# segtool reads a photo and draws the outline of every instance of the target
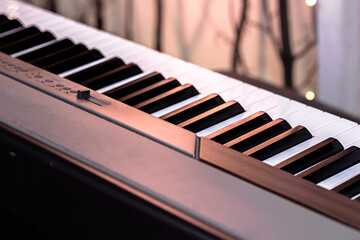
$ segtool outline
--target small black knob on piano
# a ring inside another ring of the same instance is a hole
[[[77,93],[77,99],[89,99],[90,97],[90,90],[84,90],[82,91],[78,90]]]

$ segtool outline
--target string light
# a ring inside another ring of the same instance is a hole
[[[305,95],[306,99],[309,100],[310,100],[310,101],[315,99],[315,93],[312,91],[307,91]]]
[[[305,0],[306,5],[310,7],[314,6],[317,2],[317,0]]]

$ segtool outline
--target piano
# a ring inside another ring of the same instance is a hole
[[[0,103],[1,209],[10,215],[4,228],[15,236],[23,234],[28,236],[32,229],[56,239],[88,238],[93,239],[131,238],[216,239],[360,239],[360,126],[355,122],[272,92],[200,67],[82,24],[23,2],[18,3],[18,17],[11,20],[7,0],[0,0]]]

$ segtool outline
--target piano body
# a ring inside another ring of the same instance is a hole
[[[24,3],[19,2],[20,17],[16,20],[8,20],[7,1],[1,0],[0,39],[0,104],[1,208],[55,238],[94,238],[98,239],[127,238],[226,239],[360,239],[359,152],[360,126],[356,123],[245,83],[196,66]],[[20,228],[14,234],[22,234]]]

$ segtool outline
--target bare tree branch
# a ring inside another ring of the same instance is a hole
[[[232,67],[232,71],[237,71],[237,66],[242,66],[243,64],[243,60],[240,46],[243,35],[244,28],[246,23],[248,6],[248,0],[243,0],[242,3],[242,7],[240,4],[240,16],[238,24],[236,24],[235,35],[235,40],[233,44],[233,48]]]
[[[313,35],[313,40],[309,41],[296,55],[296,58],[300,58],[303,56],[314,47],[316,46],[317,40],[317,33],[316,35],[317,30],[316,15],[316,11],[317,5],[316,5],[311,8],[311,13],[312,25],[311,27]],[[314,63],[307,73],[304,80],[296,87],[299,89],[303,88],[311,84],[313,80],[313,76],[316,74],[317,70],[317,64],[316,59]]]
[[[300,50],[295,55],[294,53],[294,58],[300,58],[310,51],[312,48],[316,46],[316,40],[314,40],[307,42],[307,44]]]
[[[222,27],[218,26],[216,22],[211,18],[211,14],[208,14],[204,16],[205,22],[207,24],[215,31],[215,35],[216,37],[221,39],[227,43],[228,44],[232,44],[233,41],[232,40],[230,36],[228,36],[226,32],[222,30]],[[208,2],[211,2],[209,1],[203,3],[210,5]]]
[[[276,49],[278,53],[282,52],[282,46],[275,36],[274,30],[273,29],[272,22],[273,16],[269,11],[267,3],[267,0],[262,0],[262,8],[266,18],[266,25],[263,26],[266,28],[266,33],[268,33],[270,39]]]
[[[156,50],[161,51],[162,51],[162,31],[163,13],[163,5],[162,0],[156,0],[156,34],[155,36]]]
[[[228,0],[228,14],[229,22],[231,26],[232,29],[234,29],[238,27],[237,25],[237,21],[234,13],[235,6],[234,8],[234,0]]]
[[[315,6],[311,8],[311,19],[312,25],[311,23],[312,35],[313,35],[312,40],[310,40],[304,45],[302,49],[298,51],[295,55],[295,58],[300,58],[304,56],[307,53],[314,47],[316,46],[317,42],[317,37],[316,30],[317,32],[316,15],[316,6]]]
[[[95,0],[94,4],[95,6],[95,13],[96,27],[100,29],[103,29],[103,1],[101,0]]]
[[[211,1],[204,1],[203,5],[202,6],[202,14],[200,20],[198,21],[197,22],[195,29],[193,33],[190,42],[189,40],[189,45],[192,46],[196,47],[198,42],[200,41],[202,32],[204,31],[204,23],[203,19],[206,19],[208,15],[212,5]]]
[[[55,0],[49,0],[48,3],[48,9],[51,11],[56,13],[57,11],[57,1]]]
[[[248,73],[248,69],[247,65],[242,56],[241,51],[242,50],[239,50],[236,55],[238,56],[236,56],[238,63],[239,63],[241,68],[242,68],[244,73],[246,74]]]
[[[300,89],[301,89],[311,84],[313,77],[316,74],[317,70],[317,65],[315,61],[314,63],[307,73],[305,77],[304,81],[303,81],[295,88]]]
[[[126,0],[126,4],[125,9],[126,7],[125,14],[125,38],[132,40],[133,38],[133,2],[132,0]]]

